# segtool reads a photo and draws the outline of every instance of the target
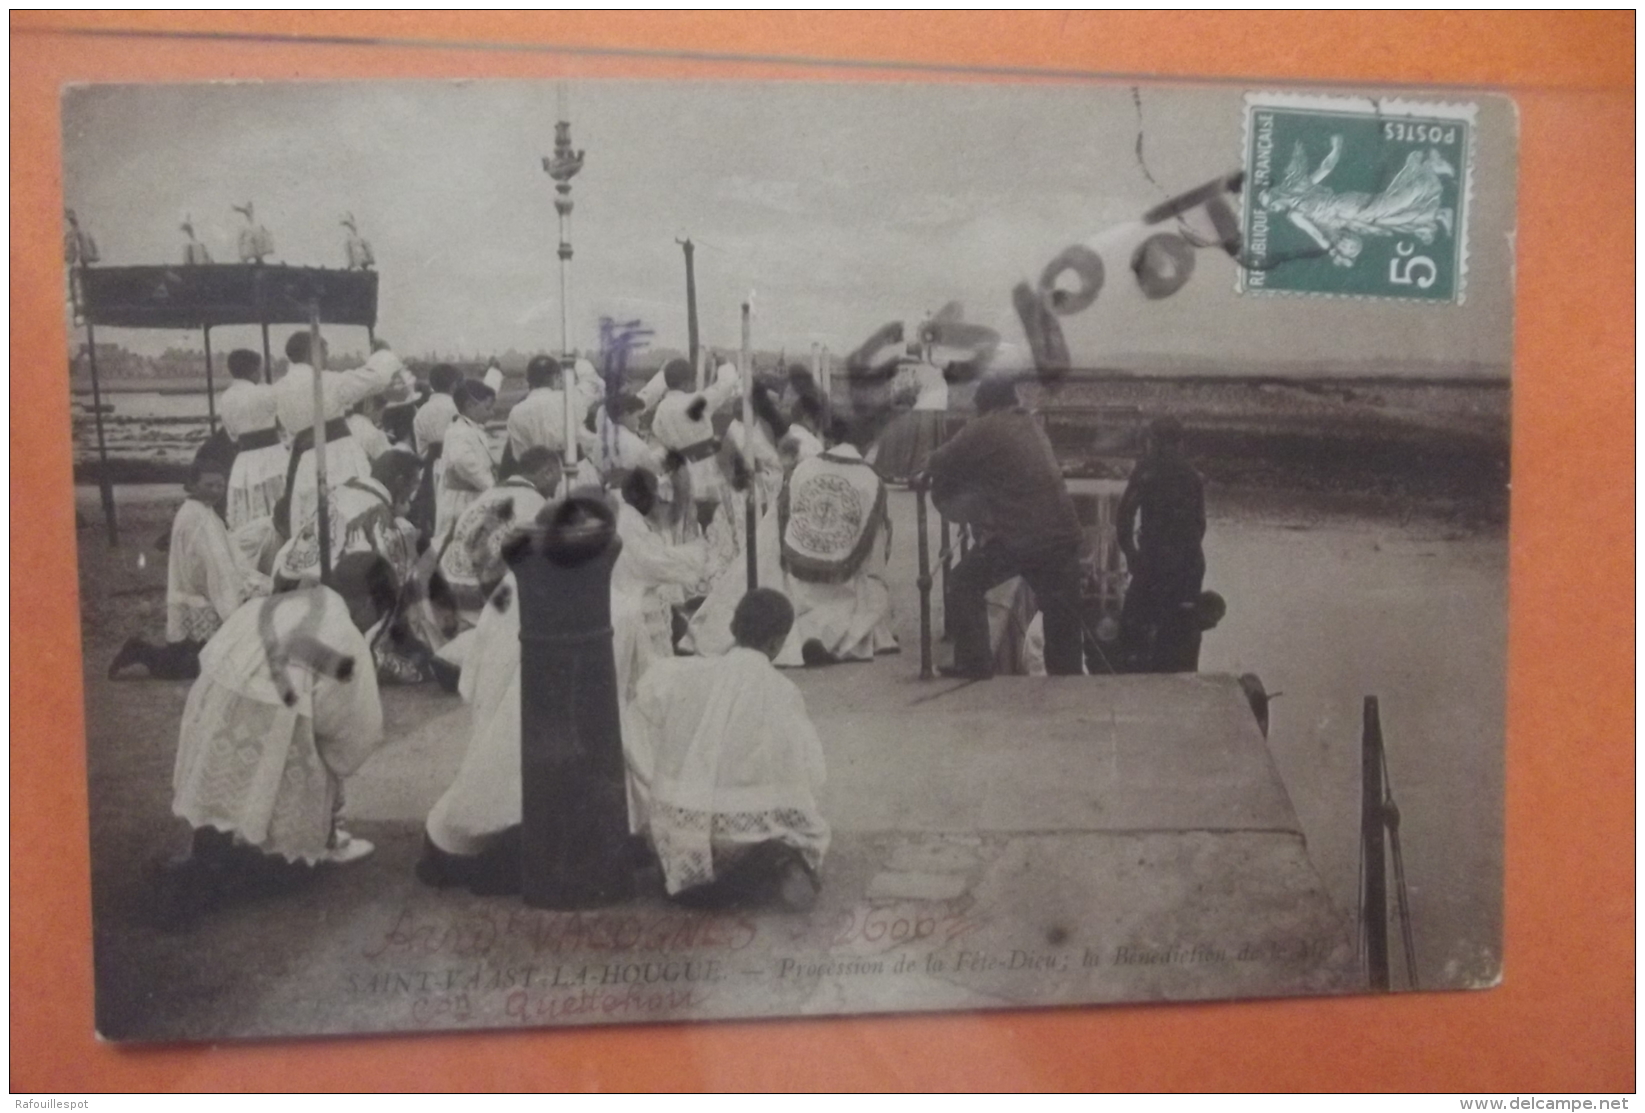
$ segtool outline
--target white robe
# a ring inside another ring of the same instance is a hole
[[[694,613],[681,644],[682,651],[702,656],[720,656],[735,644],[729,627],[736,607],[748,590],[746,546],[746,493],[736,493],[727,488],[722,493],[722,504],[708,527],[709,572],[704,601]],[[775,504],[768,507],[757,523],[756,552],[758,586],[774,588],[787,594],[787,582],[780,565],[780,542]]]
[[[382,711],[368,644],[352,623],[342,597],[323,587],[248,602],[234,613],[200,653],[201,674],[190,691],[183,714],[173,778],[173,812],[197,828],[209,827],[234,834],[239,840],[266,853],[312,863],[324,857],[333,827],[341,780],[359,768],[382,741]],[[334,665],[344,658],[355,662],[349,680],[335,679]]]
[[[537,446],[547,447],[557,455],[563,455],[565,451],[565,395],[560,388],[538,387],[533,389],[509,411],[507,422],[508,441],[516,463],[528,449]],[[574,414],[578,427],[581,428],[581,414]],[[574,402],[577,397],[575,390],[572,395]]]
[[[237,450],[228,482],[227,519],[230,529],[237,529],[254,520],[272,515],[275,503],[283,496],[289,452],[285,444],[278,442],[269,446]],[[225,431],[237,444],[245,434],[277,429],[278,395],[276,386],[237,379],[218,398],[217,409]]]
[[[456,778],[437,801],[426,822],[427,835],[437,847],[449,854],[475,855],[483,852],[495,836],[522,823],[520,655],[518,593],[512,572],[507,573],[492,602],[483,608],[462,667],[458,692],[470,708],[470,739]],[[624,738],[628,736],[627,712],[634,686],[650,664],[651,656],[641,617],[628,601],[612,598],[613,653]]]
[[[166,641],[206,641],[250,594],[246,570],[222,520],[213,509],[190,497],[182,504],[174,518],[168,550],[166,605]]]
[[[741,380],[736,370],[727,363],[718,368],[715,382],[702,392],[667,391],[661,371],[640,391],[640,397],[649,405],[655,403],[651,432],[665,449],[684,450],[714,438],[712,418],[717,410],[741,392]],[[712,500],[718,496],[721,478],[717,460],[711,455],[688,463],[687,468],[693,486],[693,497],[699,502]],[[694,405],[700,399],[704,404],[695,420],[690,416]]]
[[[912,408],[916,411],[946,411],[949,406],[949,387],[946,377],[941,369],[929,363],[923,362],[913,366],[911,375],[917,389],[917,395]]]
[[[413,419],[413,432],[417,453],[425,458],[430,447],[435,444],[442,444],[447,430],[458,413],[452,394],[434,393],[417,410]]]
[[[620,423],[612,420],[602,407],[597,416],[595,432],[589,433],[584,429],[580,442],[591,466],[604,478],[610,478],[617,473],[643,467],[661,475],[665,455],[663,450]]]
[[[368,460],[373,462],[382,454],[391,450],[392,446],[385,433],[363,414],[354,413],[348,415],[346,420],[352,435],[360,445]]]
[[[343,418],[351,407],[363,398],[387,390],[403,367],[395,354],[385,349],[373,353],[362,367],[344,371],[326,372],[321,380],[324,422]],[[306,364],[292,364],[276,387],[279,421],[292,436],[313,426],[313,368]],[[326,477],[328,492],[352,478],[370,476],[370,460],[352,434],[326,442]],[[314,517],[318,501],[313,451],[307,451],[298,460],[293,483],[289,520],[294,531]]]
[[[717,658],[668,660],[655,663],[638,683],[625,752],[641,824],[649,833],[662,865],[669,894],[713,881],[715,853],[774,839],[798,849],[814,869],[820,866],[831,835],[815,799],[826,778],[822,746],[797,687],[775,669],[763,653],[740,646]]]
[[[247,590],[247,596],[269,594],[276,559],[284,543],[270,516],[254,519],[231,531],[229,535]]]
[[[446,430],[440,463],[441,478],[435,494],[436,512],[433,543],[437,547],[444,544],[461,515],[483,491],[490,489],[496,483],[496,469],[483,427],[460,415]]]
[[[603,378],[592,362],[583,357],[575,361],[573,368],[573,389],[590,405],[595,401],[605,397],[606,393],[606,386]]]
[[[707,548],[701,540],[674,544],[664,537],[633,507],[624,502],[618,508],[616,527],[623,546],[612,572],[611,589],[614,597],[626,599],[643,615],[653,650],[659,656],[673,656],[671,604],[683,600],[683,589],[699,584],[704,577],[707,565]]]

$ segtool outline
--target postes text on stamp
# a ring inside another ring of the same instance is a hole
[[[1460,304],[1463,300],[1467,260],[1467,210],[1470,194],[1475,106],[1378,98],[1264,93],[1245,96],[1245,165],[1247,178],[1243,210],[1244,253],[1238,281],[1241,292],[1389,298]]]

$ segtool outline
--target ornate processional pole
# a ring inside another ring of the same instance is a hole
[[[324,351],[320,329],[321,319],[320,304],[317,298],[310,303],[309,315],[310,362],[312,370],[312,404],[311,446],[314,462],[317,493],[316,520],[321,584],[331,586],[331,547],[327,476],[328,437],[323,377],[325,369]]]
[[[570,241],[570,220],[573,209],[570,180],[582,169],[584,151],[572,149],[564,83],[558,89],[558,120],[555,126],[554,154],[542,158],[543,169],[556,183],[554,204],[558,217],[559,242],[558,246],[560,294],[561,351],[565,361],[562,385],[564,405],[565,458],[568,478],[577,458],[576,432],[578,417],[574,412],[572,387],[574,379],[571,369],[573,348],[569,328],[569,266],[574,253]]]
[[[757,527],[759,511],[758,506],[757,466],[754,450],[754,422],[752,398],[753,394],[754,372],[751,337],[752,290],[748,299],[741,305],[741,342],[740,357],[742,380],[742,412],[743,438],[742,453],[748,476],[745,513],[745,542],[747,590],[751,591],[758,587]]]

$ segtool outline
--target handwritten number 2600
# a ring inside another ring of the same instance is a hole
[[[1432,259],[1424,255],[1412,256],[1415,247],[1408,242],[1401,242],[1395,247],[1396,257],[1389,261],[1389,281],[1395,284],[1408,285],[1413,284],[1422,289],[1430,288],[1437,279],[1438,268]],[[1424,273],[1418,274],[1419,269]]]

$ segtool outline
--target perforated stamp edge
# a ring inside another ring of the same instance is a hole
[[[1412,305],[1441,309],[1465,304],[1469,257],[1469,223],[1474,201],[1474,169],[1478,140],[1478,104],[1470,101],[1428,101],[1396,96],[1380,97],[1365,95],[1322,94],[1275,91],[1250,91],[1245,93],[1239,165],[1245,170],[1245,189],[1250,191],[1252,180],[1250,157],[1254,119],[1257,110],[1270,109],[1358,113],[1372,118],[1417,117],[1456,120],[1466,124],[1468,138],[1458,192],[1456,288],[1452,298],[1441,300],[1392,297],[1385,295],[1287,290],[1248,286],[1246,266],[1235,267],[1235,290],[1239,295],[1263,298],[1307,298]],[[1241,231],[1247,227],[1249,197],[1241,209]]]

